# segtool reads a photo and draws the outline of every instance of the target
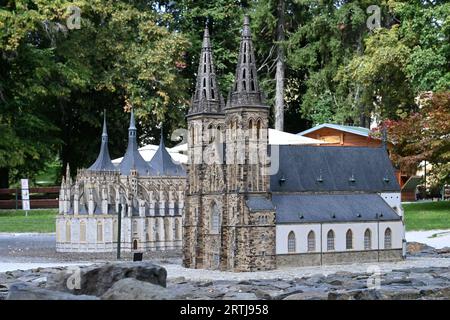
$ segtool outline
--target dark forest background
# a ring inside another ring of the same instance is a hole
[[[450,5],[448,1],[402,0],[339,1],[285,0],[238,1],[226,0],[208,1],[80,0],[1,0],[0,9],[0,187],[16,184],[19,178],[27,177],[36,182],[47,179],[56,184],[67,163],[71,165],[72,172],[93,162],[98,152],[103,110],[107,112],[111,157],[121,157],[125,151],[129,115],[126,100],[134,106],[138,120],[141,144],[159,142],[159,125],[163,124],[169,146],[177,143],[168,139],[172,130],[185,126],[185,116],[193,90],[204,25],[209,26],[222,94],[226,97],[234,76],[243,14],[249,14],[259,68],[258,76],[272,109],[271,124],[288,132],[297,133],[316,124],[328,122],[369,127],[372,122],[388,128],[390,140],[395,143],[395,161],[413,167],[425,159],[433,164],[435,183],[449,182],[450,136]],[[380,28],[369,29],[366,22],[373,15],[366,9],[375,4],[380,8]],[[74,29],[68,22],[75,22],[73,6],[80,9],[80,26]],[[276,109],[284,111],[284,123],[276,116]]]

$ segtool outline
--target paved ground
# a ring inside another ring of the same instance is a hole
[[[144,260],[152,260],[166,268],[168,272],[168,278],[184,277],[192,280],[247,279],[292,278],[317,274],[330,274],[338,271],[365,272],[370,268],[380,268],[380,272],[388,272],[394,269],[401,269],[415,267],[450,267],[450,258],[418,257],[410,257],[405,261],[390,263],[371,263],[340,266],[307,267],[299,268],[289,268],[273,271],[236,274],[229,272],[211,271],[187,269],[181,266],[181,260],[179,251],[166,254],[150,254],[144,255]],[[115,254],[77,254],[55,253],[55,234],[0,234],[0,272],[19,269],[29,269],[39,267],[65,266],[76,264],[86,264],[111,260],[115,260]]]
[[[417,242],[424,243],[437,249],[440,249],[444,247],[450,247],[450,230],[431,230],[427,231],[414,231],[406,232],[406,240],[409,242]]]

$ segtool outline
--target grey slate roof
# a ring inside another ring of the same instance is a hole
[[[276,207],[276,223],[301,223],[334,222],[347,222],[370,221],[390,221],[401,220],[400,216],[377,194],[274,194],[271,200]]]
[[[139,174],[144,176],[149,175],[150,167],[146,161],[142,157],[138,150],[136,136],[136,129],[135,124],[134,113],[132,109],[131,111],[130,122],[128,140],[128,144],[126,152],[120,164],[119,168],[122,175],[129,175],[131,169],[136,170]]]
[[[274,210],[275,208],[271,200],[261,196],[250,195],[246,200],[246,204],[250,211],[259,211],[270,210]]]
[[[113,171],[117,170],[116,168],[111,161],[111,160],[108,148],[108,138],[106,122],[106,114],[104,114],[103,130],[102,135],[102,139],[101,144],[100,151],[96,160],[87,170],[90,171]]]
[[[163,134],[161,130],[161,137],[159,146],[156,152],[149,163],[150,168],[150,175],[155,176],[185,176],[186,173],[182,165],[174,163],[172,158],[166,149],[164,142]]]
[[[383,147],[349,147],[290,145],[279,145],[279,171],[270,177],[270,187],[272,192],[297,192],[320,191],[352,191],[375,192],[400,192],[400,187],[395,176],[394,170],[387,153]]]

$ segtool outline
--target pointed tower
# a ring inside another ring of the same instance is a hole
[[[266,108],[264,95],[260,89],[257,78],[257,70],[250,27],[249,17],[246,15],[244,19],[243,27],[237,66],[236,68],[235,81],[229,96],[226,108],[257,106]]]
[[[213,60],[211,43],[210,42],[209,30],[207,25],[204,30],[204,33],[197,75],[196,87],[191,106],[188,113],[188,117],[198,114],[223,114],[224,100],[218,88]]]
[[[186,267],[219,269],[220,243],[220,228],[211,229],[213,213],[217,219],[224,202],[225,179],[222,160],[216,154],[222,154],[223,148],[222,142],[225,132],[224,101],[218,87],[213,60],[209,31],[206,26],[204,33],[202,47],[199,62],[195,92],[192,101],[192,105],[187,116],[189,134],[188,145],[187,186],[183,235],[183,262]]]
[[[120,173],[123,175],[130,175],[131,170],[135,170],[139,175],[144,176],[149,175],[150,171],[150,167],[140,154],[138,150],[137,143],[137,130],[135,124],[134,110],[131,108],[130,123],[128,133],[128,144],[126,152],[120,164]]]
[[[229,132],[226,136],[226,172],[227,180],[226,201],[227,205],[223,212],[223,228],[221,264],[222,269],[238,271],[268,270],[276,267],[275,248],[275,212],[270,200],[267,156],[268,152],[268,120],[270,108],[265,103],[264,94],[260,89],[256,74],[257,68],[255,60],[254,51],[248,16],[245,16],[243,26],[235,81],[225,108],[225,119]]]
[[[101,141],[100,151],[96,160],[87,170],[90,171],[113,171],[117,170],[111,161],[108,146],[108,139],[106,119],[106,110],[104,113],[103,129]]]
[[[185,171],[182,165],[174,163],[172,158],[166,149],[163,136],[163,129],[161,129],[161,134],[160,143],[158,148],[154,155],[149,163],[151,170],[151,176],[185,176]]]

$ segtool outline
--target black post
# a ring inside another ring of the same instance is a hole
[[[121,255],[121,220],[122,204],[119,204],[118,217],[118,221],[117,244],[117,259],[120,260],[121,258],[120,253]]]

